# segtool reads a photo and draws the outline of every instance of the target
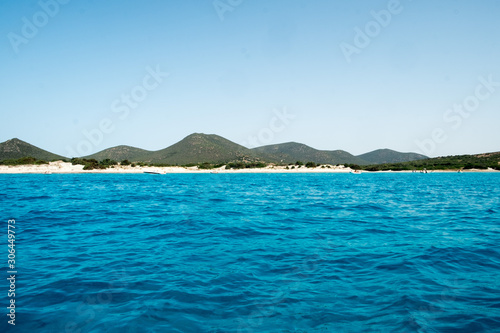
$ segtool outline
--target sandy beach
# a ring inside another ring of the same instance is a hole
[[[284,166],[268,166],[264,168],[240,169],[225,169],[225,165],[219,168],[209,169],[198,169],[198,167],[153,167],[149,166],[145,167],[135,166],[136,167],[118,165],[105,169],[83,170],[84,165],[72,165],[70,162],[56,161],[48,164],[36,165],[0,166],[0,174],[63,174],[86,173],[118,174],[153,173],[159,173],[163,174],[172,173],[281,173],[285,172],[290,173],[315,173],[334,172],[349,173],[353,169],[342,166],[332,166],[323,168],[319,167],[315,168],[308,168],[304,167],[292,169],[288,169]]]
[[[284,166],[268,166],[264,168],[234,169],[225,169],[225,166],[213,169],[198,169],[198,167],[142,167],[138,166],[134,167],[117,165],[111,168],[105,169],[83,170],[84,165],[72,165],[70,162],[56,161],[48,164],[38,165],[26,165],[10,166],[0,165],[0,174],[80,174],[84,173],[115,174],[160,173],[158,174],[183,173],[349,173],[353,171],[351,168],[342,166],[333,166],[331,165],[323,167],[308,168],[304,167],[291,169]],[[500,172],[492,169],[483,170],[473,169],[471,170],[464,170],[465,173],[470,172]],[[399,172],[410,173],[413,171],[377,171],[373,172],[365,171],[361,173]],[[428,173],[449,172],[458,172],[453,170],[433,170]]]

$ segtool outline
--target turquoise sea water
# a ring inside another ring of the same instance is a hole
[[[2,218],[2,276],[7,276],[7,219],[16,218],[16,257],[16,329],[7,324],[8,281],[0,285],[3,312],[0,331],[35,332],[417,332],[500,332],[500,174],[454,174],[259,174],[101,175],[0,175],[0,210]]]

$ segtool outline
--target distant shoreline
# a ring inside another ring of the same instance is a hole
[[[111,168],[103,169],[83,170],[84,165],[73,165],[68,162],[58,161],[40,165],[22,165],[10,166],[0,165],[0,174],[141,174],[146,173],[169,174],[192,173],[190,174],[217,173],[231,174],[238,173],[295,173],[299,174],[308,173],[350,173],[355,171],[349,167],[328,165],[328,166],[311,168],[303,167],[291,169],[290,167],[282,166],[268,166],[263,168],[225,169],[225,166],[219,168],[209,169],[200,169],[196,166],[192,167],[171,166],[171,167],[136,166],[134,167],[117,165]],[[410,170],[394,171],[390,170],[382,171],[363,171],[360,173],[414,173]],[[487,169],[483,170],[477,169],[463,170],[464,173],[483,173],[488,172],[495,173],[500,171],[492,169]],[[429,170],[428,173],[457,173],[459,170]],[[415,172],[420,174],[420,171]]]

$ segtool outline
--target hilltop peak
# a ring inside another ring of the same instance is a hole
[[[386,148],[382,149],[379,149],[363,154],[356,156],[372,164],[395,163],[412,161],[424,159],[429,158],[421,154],[413,153],[403,153],[399,152]]]
[[[340,150],[331,151],[319,150],[316,149],[304,144],[295,142],[286,142],[288,143],[277,144],[254,148],[252,150],[271,157],[278,163],[294,163],[298,161],[306,162],[310,161],[323,164],[341,164],[346,163],[367,164],[366,162],[354,156],[347,152]]]
[[[45,150],[39,148],[17,138],[14,138],[1,143],[0,144],[0,160],[17,159],[25,157],[33,157],[37,159],[46,160],[48,161],[55,160],[65,159],[65,157],[51,153]]]
[[[14,138],[10,139],[4,142],[7,143],[13,143],[17,144],[21,143],[24,144],[28,144],[28,143],[24,141],[17,138]]]
[[[218,138],[222,138],[221,136],[214,134],[196,133],[192,133],[184,138],[183,140],[188,139],[203,139]]]
[[[159,151],[155,152],[153,159],[162,163],[178,164],[197,163],[209,162],[220,163],[234,161],[249,161],[258,160],[258,157],[249,149],[233,142],[220,136],[215,134],[193,133],[171,146]]]

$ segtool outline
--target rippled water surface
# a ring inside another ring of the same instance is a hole
[[[5,235],[8,218],[15,218],[17,230],[16,332],[436,332],[500,332],[500,174],[454,174],[233,174],[125,175],[0,175],[0,206]],[[5,277],[7,260],[7,237],[2,235],[2,265]],[[0,291],[6,309],[8,285],[5,278]],[[0,330],[9,329],[4,309]]]

